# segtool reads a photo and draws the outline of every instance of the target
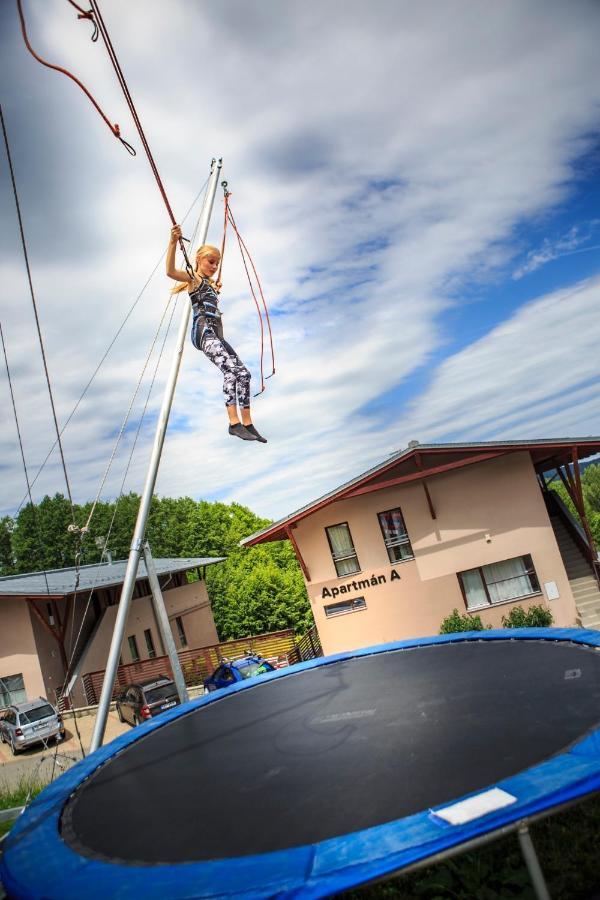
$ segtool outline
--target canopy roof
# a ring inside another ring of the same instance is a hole
[[[79,566],[79,582],[76,587],[77,571],[75,567],[43,571],[19,575],[0,577],[0,598],[12,596],[37,597],[61,597],[73,594],[76,590],[81,591],[118,586],[124,581],[127,559],[111,563],[94,564]],[[158,576],[167,575],[190,570],[221,562],[225,558],[161,558],[153,560]],[[144,560],[140,559],[136,582],[148,577]]]
[[[600,453],[600,437],[587,437],[509,441],[425,444],[413,440],[406,449],[393,453],[377,465],[240,542],[243,546],[252,546],[263,542],[287,539],[290,535],[290,529],[299,521],[327,505],[359,494],[421,480],[466,466],[479,463],[512,453],[526,451],[530,453],[536,472],[540,474],[561,465],[570,463],[574,452],[580,461]]]

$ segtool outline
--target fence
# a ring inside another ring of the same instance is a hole
[[[297,640],[296,644],[296,648],[299,654],[300,660],[304,661],[310,659],[323,656],[323,651],[319,635],[315,625],[305,635]]]
[[[310,657],[310,639],[304,650],[309,655],[304,655],[296,641],[293,630],[287,630],[234,640],[201,648],[181,650],[178,653],[186,684],[191,686],[199,684],[215,670],[223,658],[233,658],[241,656],[248,652],[255,653],[280,664],[288,665]],[[168,655],[119,666],[113,690],[113,699],[129,684],[166,674],[173,677]],[[94,705],[98,703],[104,678],[105,669],[83,675],[83,682],[87,705]],[[305,635],[300,644],[309,636]],[[322,655],[321,651],[312,655]]]

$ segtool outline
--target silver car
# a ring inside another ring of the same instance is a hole
[[[65,730],[60,714],[45,698],[40,697],[36,700],[12,705],[6,709],[0,716],[0,742],[9,744],[13,755],[34,744],[41,742],[46,744],[50,741],[58,742],[64,738]]]

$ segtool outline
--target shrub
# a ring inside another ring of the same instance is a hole
[[[445,634],[469,631],[480,631],[484,630],[484,626],[479,615],[471,615],[468,613],[461,615],[456,607],[452,613],[443,620],[440,627],[440,634]]]
[[[553,616],[550,610],[540,604],[531,606],[526,611],[521,607],[513,607],[508,615],[502,617],[502,625],[506,628],[541,627],[548,627],[552,625],[553,621]]]

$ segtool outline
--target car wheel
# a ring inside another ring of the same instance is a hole
[[[135,728],[141,724],[141,721],[137,715],[134,715],[134,721],[133,723]]]
[[[124,719],[120,706],[117,706],[117,712],[118,718],[121,723],[124,723],[125,720]]]
[[[4,744],[5,742],[6,744],[6,738],[5,733],[0,731],[0,742]]]
[[[9,741],[11,752],[13,756],[16,756],[18,752],[17,747],[16,749],[12,736]]]

